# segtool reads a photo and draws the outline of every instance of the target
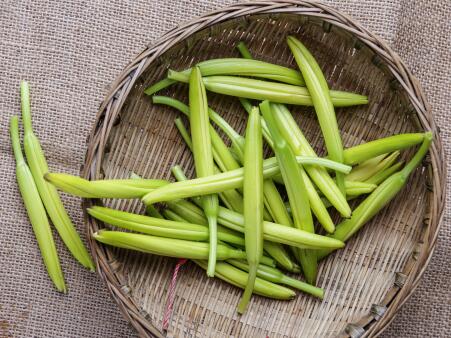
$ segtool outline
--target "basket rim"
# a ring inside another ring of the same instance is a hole
[[[411,296],[426,269],[434,251],[439,230],[441,226],[446,195],[446,162],[439,129],[433,118],[432,109],[427,101],[419,82],[398,55],[390,48],[386,42],[347,15],[329,6],[313,0],[274,0],[270,1],[242,2],[229,5],[202,15],[171,29],[154,42],[150,44],[125,68],[111,85],[111,88],[99,108],[94,125],[86,141],[87,147],[84,164],[80,174],[87,179],[99,178],[100,174],[100,165],[105,149],[105,143],[124,102],[139,76],[162,54],[173,46],[200,31],[231,19],[236,19],[258,14],[293,14],[317,17],[333,25],[346,30],[351,33],[379,56],[407,93],[423,128],[434,132],[434,140],[427,158],[430,176],[429,193],[429,210],[423,222],[424,232],[423,241],[408,261],[403,271],[397,273],[395,285],[389,290],[380,304],[374,304],[370,313],[355,323],[348,323],[344,336],[361,337],[375,337],[384,331],[393,320],[398,310]],[[128,320],[141,336],[149,336],[164,337],[159,329],[146,319],[146,314],[129,295],[130,290],[125,286],[111,267],[113,263],[105,246],[99,245],[90,235],[98,227],[97,222],[87,215],[86,208],[92,205],[93,200],[86,199],[82,202],[88,242],[97,266],[97,270],[123,315]]]

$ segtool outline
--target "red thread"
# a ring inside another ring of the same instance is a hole
[[[177,279],[177,276],[180,269],[187,261],[187,259],[179,259],[174,269],[172,277],[169,286],[168,295],[166,303],[166,307],[163,319],[163,330],[167,331],[167,330],[169,326],[169,322],[172,315],[173,305],[175,297],[175,291]]]

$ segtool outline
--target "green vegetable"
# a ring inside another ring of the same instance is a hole
[[[262,117],[261,119],[262,129],[262,133],[264,138],[266,142],[270,147],[272,150],[274,146],[272,138],[265,121]],[[245,98],[239,98],[239,100],[243,107],[249,115],[253,107],[249,100]]]
[[[156,207],[152,205],[148,205],[147,207],[146,205],[146,214],[153,217],[163,219],[164,217]],[[142,177],[133,172],[131,172],[130,177],[131,179],[140,180],[142,179]]]
[[[243,183],[243,169],[241,168],[227,172],[206,177],[198,178],[182,182],[177,182],[169,184],[154,190],[145,195],[142,200],[146,205],[158,202],[182,198],[212,194],[232,189],[240,188]],[[300,156],[296,157],[298,164],[309,164],[322,166],[348,173],[350,169],[350,167],[328,160],[320,158]],[[279,173],[280,169],[275,158],[271,158],[263,161],[263,175],[265,179],[270,178]]]
[[[238,287],[244,289],[247,283],[248,277],[248,273],[245,272],[231,265],[224,262],[217,262],[215,273],[215,276],[227,282],[228,283]],[[295,292],[287,288],[264,280],[256,277],[254,289],[254,293],[263,296],[276,299],[285,300],[291,299],[295,297]],[[204,269],[206,269],[207,265],[205,261],[194,260],[195,263]]]
[[[213,147],[212,149],[213,157],[218,165],[223,168],[222,171],[227,171],[229,167],[234,165],[235,161],[231,156],[228,149],[225,145],[222,140],[213,128],[210,129],[212,139]],[[234,189],[231,189],[218,194],[224,204],[229,208],[236,211],[241,212],[243,211],[243,199],[240,193]],[[175,119],[175,123],[182,137],[189,148],[192,152],[192,141],[190,136],[188,132],[184,126],[179,119]],[[221,173],[221,169],[215,166],[214,169],[215,174]],[[230,157],[219,155],[225,153],[226,151]],[[236,169],[240,166],[236,165]]]
[[[283,200],[272,179],[264,179],[264,202],[266,207],[271,215],[271,216],[276,223],[289,226],[293,225],[292,221],[284,205]],[[261,116],[262,132],[265,139],[272,149],[274,149],[274,146],[271,135],[264,119]],[[250,114],[254,108],[247,99],[240,99],[240,101],[247,112]],[[242,43],[242,48],[246,48],[245,47]]]
[[[312,295],[321,299],[323,299],[324,295],[324,290],[320,288],[316,287],[304,282],[298,280],[285,275],[279,270],[275,268],[270,267],[263,265],[259,265],[257,272],[257,277],[261,278],[267,281],[278,284],[284,284],[292,287],[304,292]],[[249,266],[245,262],[235,259],[231,259],[226,262],[244,271],[249,272]]]
[[[364,194],[368,194],[375,190],[377,186],[394,173],[398,171],[403,164],[403,162],[399,162],[392,166],[377,173],[364,182],[355,182],[345,181],[345,185],[348,185],[347,189],[347,200],[349,201],[359,197]],[[324,204],[327,208],[332,207],[330,203],[326,198],[322,198]]]
[[[269,101],[265,101],[259,105],[272,137],[274,146],[274,150],[281,169],[281,173],[287,190],[288,197],[292,212],[294,225],[297,228],[314,234],[314,227],[313,220],[310,208],[309,197],[301,173],[303,170],[297,163],[295,155],[290,147],[279,131],[273,116],[271,107]],[[302,269],[308,283],[313,284],[315,283],[317,272],[316,256],[314,252],[306,250],[299,250],[298,254]]]
[[[342,241],[346,241],[393,199],[398,192],[405,186],[408,178],[415,168],[419,165],[426,154],[432,141],[433,137],[432,133],[428,132],[424,134],[424,139],[422,145],[414,156],[402,170],[389,177],[378,186],[354,211],[351,217],[338,225],[335,232],[329,236]],[[322,250],[318,252],[318,259],[325,258],[331,251],[329,250]]]
[[[169,208],[189,221],[190,223],[206,225],[206,220],[201,209],[200,210],[197,206],[190,202],[185,200],[179,200],[174,203],[171,201],[167,203]],[[263,245],[265,251],[272,257],[276,260],[278,264],[286,270],[292,272],[299,272],[299,268],[290,258],[283,246],[277,243],[265,241]],[[219,231],[229,230],[226,228],[218,227]],[[263,264],[267,264],[262,261],[261,262]],[[262,259],[265,259],[264,255]]]
[[[292,221],[284,204],[283,200],[272,179],[266,179],[263,184],[264,198],[264,202],[272,217],[275,222],[276,223],[287,226],[293,226]],[[299,270],[299,266],[292,261],[287,253],[280,244],[265,241],[265,250],[285,269],[292,272]],[[270,246],[275,246],[276,244],[278,248],[273,248]]]
[[[263,255],[261,259],[260,264],[273,267],[276,267],[276,261],[271,257]]]
[[[150,191],[156,188],[168,184],[169,182],[165,180],[155,179],[113,179],[89,181],[80,177],[62,173],[46,173],[44,176],[45,180],[64,192],[77,196],[85,198],[121,198],[125,199],[140,198]]]
[[[214,147],[214,158],[219,166],[219,170],[215,170],[215,174],[217,174],[240,168],[239,164],[236,161],[232,155],[228,147],[224,143],[217,133],[215,132],[212,136],[213,143]],[[226,206],[235,211],[239,212],[243,212],[243,198],[239,191],[235,189],[232,189],[219,193],[219,195]]]
[[[335,226],[327,210],[324,202],[319,195],[315,187],[306,173],[305,170],[301,170],[301,176],[303,180],[307,193],[309,200],[310,206],[313,212],[320,223],[326,231],[330,233],[334,231]],[[272,179],[281,184],[285,184],[282,177],[280,174]],[[275,219],[276,223],[290,225],[284,222]],[[281,211],[283,205],[283,209],[287,214],[286,208],[282,202],[280,207]]]
[[[374,184],[364,182],[350,181],[345,181],[345,183],[346,193],[350,195],[351,196],[360,195],[369,193],[375,190],[377,186]]]
[[[264,203],[266,208],[264,211],[264,219],[267,220],[275,219],[277,223],[289,225],[291,223],[282,223],[282,217],[290,219],[283,206],[283,202],[272,180],[268,179],[264,181],[264,185],[263,189],[264,193]],[[224,120],[216,113],[210,109],[210,117],[229,137],[240,162],[243,163],[244,159],[244,138],[240,135]],[[275,255],[278,250],[277,256],[281,259],[284,255],[286,257],[278,262],[288,269],[291,269],[287,264],[287,257],[282,248],[276,249],[276,245],[273,245],[271,249]],[[268,141],[269,132],[264,124],[264,120],[261,119],[263,133]],[[235,169],[240,166],[235,161],[234,166],[230,166],[226,169],[231,170]],[[242,212],[240,209],[231,207],[231,209],[238,212]],[[225,149],[220,153],[226,153]],[[249,113],[251,112],[252,108],[251,106]],[[286,216],[282,214],[283,212],[287,215]],[[267,212],[268,209],[269,215]]]
[[[187,220],[189,222],[194,224],[198,224],[208,226],[208,222],[203,212],[203,210],[193,203],[187,200],[183,199],[171,201],[166,202],[166,206],[171,210]]]
[[[318,220],[327,232],[334,232],[335,226],[324,204],[304,170],[301,170],[302,178],[307,191],[311,208]],[[272,180],[265,180],[265,201],[267,201],[266,205],[273,217],[276,223],[292,226],[292,222],[287,210]],[[268,144],[274,149],[274,146],[272,138],[265,121],[262,121],[263,133]],[[244,58],[252,58],[252,56],[244,43],[240,42],[237,47]],[[240,102],[248,113],[252,107],[251,103],[246,99],[240,98]],[[286,107],[280,104],[273,104],[273,114],[277,114],[277,111],[282,110],[288,111]],[[329,180],[334,187],[338,189],[332,179],[329,176]],[[278,125],[279,129],[286,129],[286,125]],[[289,139],[294,137],[284,134],[285,139]],[[313,150],[310,153],[311,156],[316,156]],[[299,133],[301,132],[294,121],[293,121]],[[341,198],[343,196],[338,190],[338,194]],[[317,168],[311,168],[313,172]],[[282,177],[281,180],[283,184]]]
[[[211,109],[209,109],[210,119],[228,136],[231,141],[232,145],[232,149],[236,154],[241,162],[244,157],[244,145],[245,141],[243,137],[234,130],[221,116]]]
[[[101,230],[93,234],[94,239],[105,244],[121,248],[128,249],[163,256],[192,259],[207,259],[209,256],[209,244],[204,242],[199,242],[184,240],[160,237],[116,231]],[[231,248],[222,244],[217,244],[216,260],[224,260],[234,258],[243,259],[246,255],[244,251]]]
[[[175,201],[169,201],[167,204],[168,208],[174,212],[170,215],[172,216],[176,215],[183,218],[189,223],[207,226],[208,223],[202,210],[194,204],[186,200],[177,200]],[[237,245],[244,246],[244,239],[234,231],[218,225],[218,238],[229,243]],[[286,262],[287,257],[280,253],[280,248],[278,251],[277,243],[267,242],[263,247],[271,254],[277,254],[277,258],[282,260],[282,267]],[[146,211],[150,216],[158,218],[164,218],[151,204]],[[262,256],[260,263],[270,266],[275,266],[275,262],[270,257]],[[176,177],[185,179],[183,172],[179,166],[176,166],[172,168]],[[296,272],[297,270],[295,265],[288,263],[289,271]],[[120,220],[119,222],[119,226],[123,224]],[[172,234],[167,237],[173,238]],[[107,213],[109,209],[104,209]],[[139,228],[134,228],[139,232]],[[267,249],[273,249],[271,252]],[[129,217],[126,214],[125,218]],[[95,217],[94,213],[92,216]],[[135,178],[140,178],[139,176]],[[160,234],[160,236],[165,237]]]
[[[310,106],[314,105],[310,95],[306,87],[302,87],[286,84],[259,80],[255,79],[230,76],[210,76],[203,78],[203,82],[207,90],[220,94],[251,99],[262,100],[268,99],[272,102]],[[334,107],[342,107],[366,104],[368,103],[367,97],[359,94],[331,90],[330,93]],[[169,70],[168,77],[172,79],[183,80],[184,77],[177,72]]]
[[[88,209],[89,215],[101,221],[121,228],[154,236],[195,241],[207,241],[209,236],[207,226],[199,224],[192,224],[181,220],[175,221],[140,215],[98,206],[95,206]],[[218,238],[225,242],[238,245],[244,245],[244,241],[240,233],[234,232],[226,228],[220,227],[218,234]],[[171,217],[175,214],[180,218],[179,214],[172,212]]]
[[[209,129],[212,146],[212,155],[220,170],[224,172],[225,171],[236,169],[240,167],[221,138],[213,127],[209,124]],[[180,101],[172,98],[161,96],[153,96],[153,102],[157,104],[164,104],[177,109],[188,117],[190,117],[190,111],[189,107]],[[192,150],[192,141],[181,120],[178,118],[174,121],[188,147]],[[210,116],[215,116],[215,120],[218,121],[221,119],[217,114],[208,108]],[[226,121],[222,120],[223,124]]]
[[[235,131],[222,117],[210,108],[209,109],[209,116],[212,121],[232,140],[232,146],[235,152],[241,150],[241,154],[240,158],[244,158],[243,157],[242,149],[244,149],[244,138]],[[178,110],[184,114],[189,118],[189,107],[182,102],[173,98],[164,96],[153,96],[152,99],[154,104],[164,104],[174,108]],[[212,127],[209,132],[216,132]],[[175,123],[177,125],[181,123],[181,121]],[[238,142],[238,144],[235,143]]]
[[[201,62],[197,64],[201,72],[203,77],[218,75],[228,75],[254,77],[258,77],[279,82],[301,86],[305,85],[305,83],[300,72],[296,70],[262,61],[238,58],[225,58],[221,59],[212,59]],[[190,74],[192,69],[190,68],[180,72],[176,72],[169,78],[180,82],[188,82]],[[151,91],[147,92],[147,90],[144,92],[149,95],[153,94]],[[173,73],[170,69],[168,73]]]
[[[243,98],[239,98],[239,100],[241,104],[248,114],[250,113],[254,106],[252,104],[249,99]],[[268,135],[270,136],[269,132],[268,130]]]
[[[387,178],[396,172],[402,167],[403,163],[403,161],[402,161],[395,164],[390,167],[379,172],[365,181],[367,183],[378,185],[384,181]]]
[[[351,181],[364,181],[375,175],[378,172],[386,169],[392,165],[400,154],[400,151],[396,151],[385,157],[384,155],[379,156],[373,159],[368,160],[353,168],[353,170],[346,176],[346,180]]]
[[[185,143],[188,148],[192,151],[192,142],[191,137],[188,132],[183,123],[181,117],[180,119],[179,117],[175,119],[174,122]]]
[[[273,220],[277,223],[284,225],[291,226],[292,224],[291,218],[289,216],[284,207],[284,203],[282,198],[274,183],[271,179],[266,179],[263,184],[264,194],[264,202]]]
[[[280,131],[289,144],[293,151],[298,156],[308,156],[317,157],[317,155],[303,134],[290,112],[284,105],[278,104],[272,104],[273,110],[274,118]],[[351,210],[345,198],[332,178],[331,178],[326,169],[312,165],[305,165],[304,167],[311,179],[323,194],[340,213],[343,217],[348,218],[351,214]],[[318,210],[313,209],[317,218],[321,213],[321,206],[317,203],[312,202],[317,198],[309,195],[313,207],[318,207]],[[323,226],[328,223],[322,223]],[[276,181],[277,177],[274,178]]]
[[[340,241],[330,241],[331,238],[327,237],[279,224],[265,221],[263,223],[263,231],[265,240],[288,245],[303,249],[335,248],[342,248],[345,244]],[[244,219],[243,215],[222,207],[219,207],[218,222],[222,225],[238,232],[244,232]]]
[[[15,116],[11,118],[10,125],[11,141],[16,163],[16,175],[19,188],[26,209],[39,247],[44,264],[50,277],[58,291],[66,293],[66,287],[57,252],[50,227],[44,207],[41,200],[30,170],[25,161],[22,154],[20,143],[18,125],[18,118]]]
[[[364,180],[369,177],[366,177],[369,170],[373,170],[375,166],[379,165],[382,160],[387,157],[387,154],[384,154],[380,155],[365,161],[354,167],[351,171],[347,176],[347,180],[352,181],[352,177],[350,180],[350,175],[354,173],[359,172],[365,173],[365,177],[362,179]],[[355,179],[358,180],[363,180],[359,177],[361,179]],[[367,176],[371,176],[371,173],[370,175]]]
[[[186,219],[185,219],[172,211],[168,209],[164,209],[163,211],[163,215],[166,220],[169,220],[177,222],[187,222]]]
[[[357,181],[345,181],[345,190],[347,195],[362,194],[368,193],[374,190],[376,187],[375,185],[370,183]],[[280,184],[284,184],[283,179],[280,175],[276,175],[272,177],[274,181]],[[311,187],[312,186],[306,186],[307,190],[310,191]],[[329,206],[332,204],[328,204]],[[314,210],[313,207],[312,210]]]
[[[229,150],[213,127],[210,124],[209,128],[212,145],[212,155],[219,168],[214,168],[215,173],[219,173],[221,171],[226,171],[238,168],[239,166],[234,159]],[[243,211],[243,200],[241,195],[235,190],[231,189],[232,190],[224,191],[218,195],[226,206],[234,210],[241,212]],[[190,117],[190,111],[189,107],[180,101],[169,97],[159,96],[153,96],[153,102],[157,104],[164,104],[177,109],[188,117]],[[179,117],[175,121],[176,126],[189,149],[192,151],[193,149],[191,137]]]
[[[212,141],[214,145],[214,149],[216,150],[217,154],[216,158],[220,159],[217,161],[218,165],[222,172],[228,171],[240,168],[240,166],[232,155],[229,149],[219,135],[215,132],[211,134],[212,136]],[[209,127],[214,130],[212,126]]]
[[[21,103],[24,131],[24,148],[27,160],[41,199],[48,214],[52,222],[66,246],[75,258],[85,267],[94,272],[95,266],[89,254],[74,227],[62,203],[55,187],[44,180],[44,174],[48,172],[48,166],[39,141],[34,133],[32,128],[29,87],[27,82],[23,81],[21,84]]]
[[[271,258],[272,256],[277,263],[278,267],[279,266],[285,270],[294,273],[300,273],[300,267],[291,258],[289,254],[281,244],[269,241],[264,241],[263,246],[265,253],[266,251]]]
[[[263,202],[263,151],[260,116],[258,109],[254,109],[249,116],[246,132],[244,159],[244,181],[243,185],[245,229],[244,230],[247,261],[249,268],[249,273],[246,288],[237,308],[238,313],[244,313],[251,297],[257,274],[257,270],[263,251],[263,211],[264,207]]]
[[[147,214],[152,217],[163,219],[164,218],[162,214],[161,214],[159,210],[152,205],[148,205],[147,207],[146,205],[146,214]]]
[[[179,200],[175,201],[171,201],[166,203],[168,207],[177,214],[182,216],[188,221],[195,224],[208,225],[207,220],[204,215],[203,211],[194,204],[186,200]],[[299,272],[298,267],[292,262],[283,248],[280,244],[266,241],[263,245],[263,247],[268,254],[276,259],[278,264],[280,264],[289,271],[294,272]],[[186,180],[183,170],[178,166],[174,166],[172,170],[179,180]],[[262,264],[275,267],[276,265],[273,259],[266,256],[262,256],[260,262]],[[218,227],[219,234],[217,238],[224,239],[221,233],[227,233],[227,231],[234,235],[237,233],[233,230],[219,226]],[[235,242],[236,245],[244,246],[244,239],[241,243]],[[234,244],[229,238],[227,242]]]
[[[206,224],[206,220],[201,209],[192,203],[186,200],[178,200],[176,201],[169,201],[166,203],[168,207],[192,223],[199,224]],[[277,263],[285,269],[292,272],[299,272],[299,267],[290,258],[288,254],[281,244],[272,242],[265,241],[263,245],[265,251],[278,262]],[[173,174],[178,181],[185,181],[187,179],[179,165],[172,168]]]
[[[190,125],[193,144],[193,153],[196,172],[198,177],[207,177],[214,174],[214,167],[211,147],[210,126],[208,114],[208,106],[205,88],[203,84],[200,69],[197,67],[192,70],[189,81]],[[216,258],[217,232],[218,196],[214,194],[203,197],[203,208],[209,224],[209,233],[210,253],[208,263],[207,275],[213,278],[215,268]]]
[[[272,104],[273,112],[274,117],[280,131],[285,138],[296,155],[317,156],[313,149],[302,133],[300,129],[288,110],[283,104]],[[329,198],[344,217],[349,217],[352,212],[345,198],[338,188],[334,181],[329,175],[325,169],[314,166],[305,166],[306,171],[315,182],[322,192]],[[313,212],[326,231],[332,232],[335,227],[331,218],[326,209],[309,178],[303,170],[302,174],[308,193],[311,206]],[[241,42],[237,47],[244,58],[253,58],[244,43]],[[268,143],[272,147],[272,139],[265,125],[263,132]],[[239,99],[244,108],[248,111],[252,105],[245,99]],[[283,183],[281,176],[279,180]]]
[[[310,248],[314,249],[322,247],[335,248],[340,248],[344,246],[344,243],[337,241],[328,241],[330,238],[323,236],[306,232],[301,230],[270,222],[264,221],[263,224],[264,239],[272,242],[279,243],[301,248]],[[218,222],[223,225],[233,230],[243,233],[244,231],[244,216],[231,210],[220,206],[218,214]],[[173,169],[173,173],[177,180],[182,181],[186,178],[179,166],[175,166]]]
[[[339,163],[343,163],[343,147],[339,129],[332,101],[332,94],[322,71],[312,54],[308,50],[301,42],[292,36],[288,36],[287,41],[288,45],[300,69],[302,74],[305,79],[306,85],[311,97],[323,136],[326,147],[330,158]],[[336,181],[341,191],[345,196],[344,178],[343,174],[336,172]]]
[[[236,47],[240,53],[243,58],[246,59],[253,59],[253,57],[250,52],[246,45],[243,41],[242,41],[238,43]]]
[[[177,181],[188,181],[188,179],[185,174],[183,170],[179,165],[176,165],[171,168],[171,171],[173,175]],[[191,197],[190,199],[196,206],[202,208],[201,197],[195,196],[197,197]],[[172,200],[165,203],[168,205],[174,201],[176,202],[177,200]],[[189,202],[191,202],[188,200],[184,200]]]
[[[269,220],[274,219],[277,223],[290,226],[292,222],[285,207],[282,199],[274,183],[271,179],[265,179],[263,183],[264,201],[265,208],[264,213],[268,209],[269,215],[264,214],[264,219]],[[284,248],[279,243],[265,242],[264,247],[265,251],[272,257],[285,269],[289,271],[296,272],[299,268],[296,263],[293,262]],[[227,134],[231,140],[239,160],[242,164],[244,161],[244,138],[233,130],[225,121],[220,122],[220,117],[210,109],[210,117],[213,117],[212,120],[216,121],[223,126],[222,130],[228,130]],[[260,117],[260,121],[262,124],[262,130],[265,137],[268,142],[272,142],[264,120]],[[248,113],[251,114],[253,107],[250,105]]]
[[[168,87],[177,82],[177,81],[166,78],[158,82],[147,88],[144,92],[145,94],[150,95],[154,94],[155,93]]]
[[[289,68],[261,61],[253,60],[244,60],[240,58],[223,58],[219,59],[212,59],[201,62],[197,64],[203,76],[220,75],[234,75],[254,77],[258,77],[285,83],[303,86],[304,82],[300,72]],[[177,80],[167,78],[147,88],[144,93],[148,95],[152,95],[157,92],[177,82]],[[190,68],[176,74],[181,78],[183,82],[188,82],[190,74],[192,69]]]
[[[372,141],[355,146],[344,150],[344,163],[350,165],[354,165],[378,156],[384,154],[414,146],[422,142],[426,134],[422,133],[413,133],[409,134],[400,134]]]

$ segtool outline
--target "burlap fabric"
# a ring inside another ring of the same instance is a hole
[[[125,66],[144,46],[175,25],[205,12],[233,2],[228,0],[216,0],[88,1],[20,1],[4,0],[0,6],[0,89],[1,153],[0,170],[3,202],[0,207],[2,219],[0,227],[0,337],[112,337],[135,336],[134,332],[123,319],[97,275],[83,270],[70,256],[57,239],[58,246],[69,289],[69,295],[60,295],[53,290],[44,270],[34,237],[19,196],[14,174],[14,166],[7,129],[10,116],[19,113],[18,83],[20,79],[28,79],[32,85],[32,104],[35,129],[40,138],[52,170],[78,174],[85,152],[85,140],[93,122],[95,113],[107,90],[108,86]],[[451,124],[449,105],[451,57],[449,51],[451,6],[449,1],[367,0],[335,0],[328,3],[348,13],[388,41],[407,63],[423,85],[442,131],[447,157],[451,158],[450,138]],[[448,207],[434,256],[417,291],[404,307],[384,336],[389,337],[444,337],[451,332],[450,286],[451,270],[449,262],[451,245],[450,211]],[[81,232],[83,227],[79,199],[64,196],[64,200],[71,215]]]

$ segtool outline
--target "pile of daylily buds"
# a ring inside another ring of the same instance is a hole
[[[237,46],[243,58],[214,59],[201,62],[194,67],[180,72],[169,70],[168,77],[146,89],[145,93],[152,96],[153,103],[168,105],[181,112],[189,123],[189,131],[180,117],[174,122],[194,158],[196,178],[187,180],[182,167],[174,166],[171,170],[176,182],[157,179],[144,179],[132,173],[130,178],[91,181],[61,173],[50,173],[38,140],[32,132],[28,85],[24,82],[21,87],[26,163],[21,152],[17,116],[11,120],[11,136],[17,164],[17,179],[47,270],[59,291],[66,290],[47,215],[74,256],[84,266],[93,269],[94,265],[64,210],[55,187],[70,194],[90,199],[111,198],[129,199],[138,198],[146,205],[146,216],[98,206],[88,209],[89,215],[113,227],[128,231],[102,230],[92,235],[96,240],[108,245],[158,255],[190,259],[205,270],[210,277],[214,276],[245,290],[237,308],[239,314],[244,312],[253,293],[275,299],[290,299],[296,296],[291,287],[322,299],[324,291],[316,285],[318,262],[332,252],[345,246],[345,242],[395,197],[428,151],[433,136],[430,132],[395,135],[344,149],[334,108],[367,104],[367,96],[330,89],[318,64],[303,44],[291,35],[286,40],[300,70],[292,69],[252,59],[250,52],[242,42]],[[248,119],[245,135],[241,135],[230,126],[227,121],[208,106],[207,91],[239,98]],[[314,106],[328,156],[319,158],[289,111],[288,105]],[[177,82],[188,83],[189,106],[171,97],[153,94]],[[417,153],[405,164],[397,160],[401,150],[418,145]],[[273,150],[274,157],[263,159],[264,141]],[[341,215],[342,221],[335,225],[328,209],[333,209]],[[302,273],[305,281],[285,275],[280,269],[293,273]],[[358,198],[361,202],[352,210],[347,201]],[[231,146],[218,134],[215,127],[225,134]]]

